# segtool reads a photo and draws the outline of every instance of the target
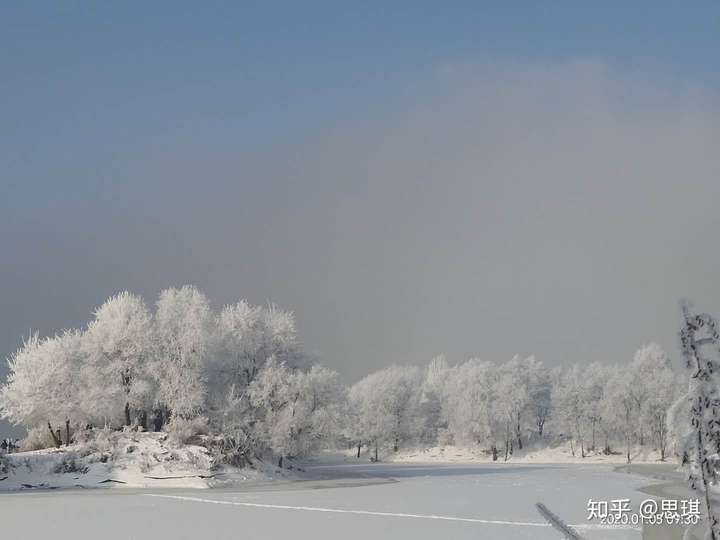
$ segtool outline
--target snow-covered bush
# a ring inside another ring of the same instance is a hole
[[[89,456],[93,456],[100,461],[106,461],[112,457],[118,451],[119,441],[121,437],[125,436],[131,432],[126,428],[120,431],[112,429],[108,427],[102,428],[91,428],[79,430],[75,433],[74,440],[77,451],[82,457]]]
[[[179,446],[190,443],[197,443],[199,435],[207,435],[209,430],[207,417],[202,417],[184,418],[176,415],[166,426],[166,430],[168,434],[168,440],[172,443]]]
[[[30,428],[26,436],[20,441],[20,451],[32,451],[55,447],[55,442],[46,426],[39,426]]]
[[[82,461],[80,456],[75,452],[70,452],[62,454],[62,455],[57,463],[52,467],[51,472],[55,474],[72,473],[77,473],[84,474],[88,472],[88,467]]]

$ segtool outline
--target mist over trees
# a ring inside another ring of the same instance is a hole
[[[98,307],[86,327],[47,337],[31,335],[9,359],[10,374],[0,390],[0,415],[36,435],[41,432],[56,446],[72,443],[77,433],[99,428],[169,431],[182,443],[197,433],[210,433],[220,439],[229,461],[242,465],[255,457],[271,454],[282,467],[284,458],[308,456],[326,447],[341,446],[376,459],[404,448],[452,445],[479,448],[494,460],[508,460],[521,451],[563,444],[579,457],[592,453],[623,452],[630,461],[634,446],[656,449],[661,459],[674,452],[685,432],[673,424],[686,422],[686,412],[678,403],[683,395],[682,377],[673,371],[667,354],[656,343],[642,346],[631,361],[612,365],[594,363],[550,368],[535,357],[515,357],[500,363],[471,359],[453,366],[441,355],[424,367],[395,365],[370,374],[348,387],[342,384],[337,373],[311,361],[300,346],[293,314],[274,306],[255,306],[243,301],[214,310],[204,294],[192,286],[163,290],[152,310],[140,296],[127,292],[117,294]]]

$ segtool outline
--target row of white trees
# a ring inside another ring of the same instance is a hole
[[[653,445],[664,459],[670,442],[668,411],[679,396],[680,386],[665,351],[653,344],[640,348],[632,362],[616,366],[596,364],[550,369],[532,356],[497,364],[473,359],[453,367],[441,356],[425,367],[395,366],[373,373],[346,389],[335,372],[311,363],[301,351],[292,314],[272,306],[258,307],[242,301],[213,312],[206,296],[192,286],[163,290],[152,311],[139,296],[126,292],[113,296],[95,311],[92,321],[84,328],[45,338],[33,334],[9,360],[9,380],[0,390],[0,414],[14,423],[36,430],[42,425],[58,445],[71,442],[73,433],[88,426],[137,426],[157,430],[182,425],[203,425],[213,433],[220,434],[236,460],[269,451],[279,457],[307,455],[325,445],[342,441],[373,452],[376,459],[379,449],[397,451],[402,445],[476,445],[505,460],[528,443],[555,444],[563,441],[582,457],[588,451],[609,451],[621,444],[629,459],[632,445]]]
[[[615,444],[621,444],[629,462],[631,447],[651,445],[665,459],[671,438],[667,414],[680,397],[683,386],[664,351],[655,343],[638,349],[632,362],[621,366],[611,366],[593,363],[583,367],[575,365],[567,369],[549,369],[534,357],[515,358],[501,365],[475,359],[450,367],[444,357],[435,358],[424,370],[414,367],[393,367],[371,374],[353,386],[349,392],[351,420],[346,434],[358,443],[358,456],[362,444],[397,448],[402,444],[417,442],[427,445],[452,443],[458,445],[484,447],[497,460],[500,452],[506,460],[527,442],[548,444],[566,441],[573,452],[583,456],[589,451],[612,452]]]

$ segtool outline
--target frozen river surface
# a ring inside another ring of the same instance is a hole
[[[606,500],[629,498],[634,509],[649,496],[636,490],[653,482],[647,478],[615,471],[608,465],[457,465],[349,464],[309,467],[308,472],[318,480],[280,482],[232,490],[152,490],[118,489],[12,493],[0,494],[0,531],[5,538],[97,539],[303,539],[362,540],[388,538],[399,540],[500,538],[505,539],[559,539],[561,535],[545,523],[535,508],[535,503],[542,502],[569,524],[580,525],[579,532],[587,539],[640,539],[639,529],[605,530],[588,528],[587,499]]]

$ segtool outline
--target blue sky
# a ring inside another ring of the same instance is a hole
[[[717,53],[720,7],[715,2],[496,2],[428,2],[192,3],[188,2],[108,3],[68,2],[54,6],[42,1],[3,6],[0,92],[3,127],[0,139],[11,168],[27,166],[31,152],[44,158],[32,166],[40,176],[51,161],[63,164],[70,153],[89,151],[100,161],[110,151],[105,148],[138,140],[166,127],[202,115],[221,115],[242,123],[251,143],[262,144],[296,131],[317,128],[335,115],[348,113],[380,96],[394,95],[420,72],[440,63],[487,58],[502,58],[530,62],[554,62],[577,59],[597,59],[631,70],[639,67],[716,84],[720,63]]]
[[[688,295],[708,310],[720,310],[720,292],[715,284],[720,258],[704,246],[716,242],[718,184],[720,5],[715,2],[415,2],[196,3],[5,3],[0,20],[0,355],[9,355],[32,327],[44,334],[85,323],[93,308],[114,292],[130,288],[152,302],[162,287],[192,283],[207,291],[216,306],[243,297],[255,302],[273,301],[296,310],[306,347],[350,380],[389,363],[423,363],[443,351],[455,362],[473,354],[496,360],[533,352],[550,364],[580,360],[622,361],[644,342],[657,341],[675,353],[679,298]]]
[[[67,2],[53,7],[44,2],[5,4],[2,17],[3,117],[16,130],[27,133],[45,123],[77,122],[75,128],[118,127],[140,120],[161,122],[182,113],[222,110],[230,104],[232,113],[244,114],[250,123],[287,122],[287,113],[311,115],[341,107],[351,100],[385,91],[423,69],[440,62],[495,56],[527,61],[552,62],[578,58],[594,58],[629,67],[642,66],[715,82],[720,63],[717,53],[720,7],[715,2],[614,2],[592,3],[569,2],[426,2],[192,3],[188,2],[108,3]]]

